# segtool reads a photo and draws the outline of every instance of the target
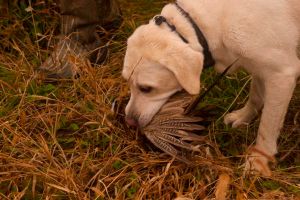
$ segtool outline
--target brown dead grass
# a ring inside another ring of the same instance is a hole
[[[299,199],[300,191],[300,171],[298,114],[299,102],[296,98],[293,102],[287,118],[286,127],[279,141],[280,147],[278,156],[279,164],[275,169],[272,178],[256,176],[243,176],[242,164],[246,147],[254,141],[257,122],[247,128],[240,130],[229,129],[218,122],[212,124],[206,133],[214,144],[221,148],[216,156],[197,157],[194,166],[189,166],[173,159],[157,150],[141,135],[127,127],[124,122],[124,107],[128,99],[128,87],[120,76],[125,47],[126,38],[138,25],[145,22],[158,12],[165,2],[133,0],[129,1],[121,1],[125,20],[110,42],[111,53],[109,61],[104,65],[94,68],[88,63],[81,63],[82,74],[78,80],[64,80],[55,84],[46,83],[36,78],[34,70],[41,62],[52,47],[53,36],[58,32],[58,17],[57,10],[51,2],[33,4],[34,11],[30,13],[11,5],[11,15],[2,17],[0,24],[0,130],[0,199],[174,199],[211,199],[215,198],[224,199]],[[216,119],[224,113],[238,93],[237,102],[243,102],[247,95],[243,90],[239,92],[245,82],[246,75],[241,74],[242,80],[233,76],[231,80],[224,80],[205,101],[219,105],[215,113]],[[207,72],[203,82],[209,83],[214,72]],[[226,95],[219,91],[227,91]]]

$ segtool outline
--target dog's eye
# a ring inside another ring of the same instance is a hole
[[[149,86],[140,86],[138,87],[141,92],[144,93],[150,93],[151,92],[153,88]]]

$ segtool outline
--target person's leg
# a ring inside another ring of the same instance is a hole
[[[61,18],[61,38],[53,52],[45,62],[41,65],[39,69],[47,73],[48,77],[59,78],[67,78],[72,77],[77,74],[78,70],[76,63],[82,63],[82,61],[89,59],[95,63],[100,63],[105,60],[107,54],[107,50],[103,43],[99,38],[96,32],[96,28],[98,25],[103,26],[105,22],[109,21],[109,19],[114,20],[114,18],[119,19],[120,11],[115,0],[110,1],[106,0],[60,0]]]
[[[6,16],[8,12],[8,0],[0,0],[0,17]]]
[[[114,29],[120,26],[120,24],[122,21],[121,13],[119,5],[117,1],[118,0],[97,0],[97,4],[98,10],[101,10],[101,12],[98,12],[98,17],[100,21],[99,21],[102,27],[106,29]]]
[[[60,4],[61,14],[61,32],[62,34],[82,43],[83,44],[87,44],[92,43],[97,40],[96,33],[96,24],[99,22],[97,14],[97,5],[95,0],[61,0]]]

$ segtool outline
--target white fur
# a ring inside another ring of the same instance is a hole
[[[244,108],[226,115],[224,120],[226,124],[231,124],[235,127],[249,123],[262,109],[262,115],[255,147],[247,162],[247,169],[255,169],[266,175],[270,175],[267,158],[273,157],[277,152],[277,141],[291,97],[300,73],[300,62],[297,50],[300,40],[300,3],[296,0],[179,0],[178,4],[189,13],[203,32],[207,40],[213,56],[216,61],[215,67],[217,71],[223,71],[225,67],[239,57],[239,60],[232,71],[242,67],[252,75],[252,81],[249,99]],[[190,43],[185,44],[175,32],[171,32],[168,26],[164,23],[160,26],[155,25],[153,20],[137,29],[129,39],[123,70],[123,76],[130,80],[131,98],[125,112],[130,117],[135,117],[141,126],[146,125],[171,95],[182,88],[192,94],[199,93],[200,84],[199,79],[202,69],[203,61],[202,48],[191,25],[172,3],[164,7],[161,14],[167,18],[168,22],[175,25],[177,29]],[[153,92],[145,94],[138,90],[138,85],[148,85],[154,88]]]

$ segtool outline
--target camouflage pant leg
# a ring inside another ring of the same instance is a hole
[[[61,31],[63,35],[67,35],[71,34],[79,41],[83,43],[89,43],[95,41],[95,37],[96,27],[98,25],[102,26],[116,19],[120,16],[120,10],[116,1],[114,0],[60,0],[61,16],[62,16],[61,23],[62,24]]]
[[[67,59],[71,57],[77,58],[76,60],[88,59],[96,63],[101,63],[107,57],[107,51],[106,46],[102,48],[101,41],[96,32],[96,26],[98,25],[102,26],[109,21],[119,17],[120,13],[119,7],[117,5],[115,0],[62,0],[59,2],[61,11],[61,30],[62,38],[48,59],[40,66],[39,70],[46,72],[47,77],[52,77],[63,78],[74,77],[78,72],[78,66],[72,61]]]
[[[97,5],[98,15],[99,21],[99,25],[104,26],[108,28],[113,28],[113,26],[118,26],[121,21],[122,21],[121,17],[121,13],[119,5],[117,1],[118,0],[98,0],[96,1]]]
[[[0,16],[2,17],[7,15],[8,11],[8,0],[0,0]]]

